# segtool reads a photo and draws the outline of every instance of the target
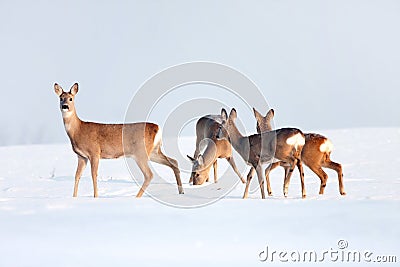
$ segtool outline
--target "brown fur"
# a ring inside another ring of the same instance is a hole
[[[179,170],[177,161],[164,155],[161,150],[161,139],[155,142],[155,136],[160,130],[158,125],[151,123],[145,122],[125,124],[104,124],[81,121],[77,115],[74,104],[74,98],[79,89],[77,83],[72,86],[70,92],[64,92],[62,88],[57,84],[54,85],[55,92],[60,98],[60,108],[63,115],[63,122],[73,150],[78,155],[78,166],[76,171],[73,197],[77,197],[78,186],[81,175],[88,161],[90,161],[94,192],[94,197],[98,197],[97,182],[97,175],[99,159],[111,159],[123,157],[132,157],[136,162],[143,173],[145,178],[144,182],[136,197],[141,197],[149,184],[153,176],[152,172],[148,165],[149,160],[171,167],[176,177],[179,193],[183,193]],[[123,135],[125,139],[125,148],[123,142]]]
[[[313,133],[305,133],[305,141],[306,141],[301,154],[301,159],[304,164],[308,167],[320,178],[321,182],[319,194],[323,194],[327,182],[328,176],[321,167],[323,167],[332,169],[336,171],[338,175],[339,187],[339,191],[341,195],[345,195],[343,183],[343,177],[342,168],[341,164],[331,161],[330,156],[331,152],[320,152],[320,146],[329,139],[319,134]],[[272,109],[264,116],[254,109],[254,114],[257,121],[257,129],[258,133],[272,130],[271,121],[274,115],[274,110]],[[278,166],[282,166],[285,170],[285,173],[287,173],[289,167],[280,161],[279,163],[273,164],[268,171],[268,173],[272,170]]]
[[[191,176],[189,182],[193,182],[194,185],[200,185],[209,180],[209,173],[212,165],[214,170],[214,182],[217,183],[217,158],[225,158],[244,184],[245,182],[237,168],[232,155],[232,148],[230,143],[225,139],[218,139],[217,134],[221,126],[221,124],[217,121],[222,121],[222,115],[209,115],[200,118],[196,124],[196,148],[193,158],[189,156],[188,157],[192,162],[193,164]],[[200,141],[208,139],[207,146],[202,156],[200,154]],[[221,114],[226,113],[225,109],[221,109]]]
[[[270,161],[274,159],[281,161],[290,166],[290,170],[288,174],[285,178],[285,185],[290,183],[289,182],[291,174],[296,166],[298,167],[300,174],[302,189],[302,197],[304,198],[306,195],[304,184],[304,176],[300,156],[302,148],[302,145],[296,147],[292,145],[287,144],[287,139],[291,137],[299,134],[304,137],[303,133],[299,130],[294,128],[284,128],[276,130],[248,136],[242,136],[235,124],[235,120],[237,115],[235,109],[232,109],[230,115],[223,124],[223,127],[227,130],[229,140],[234,148],[250,166],[252,166],[257,173],[262,198],[265,198],[264,187],[264,180],[262,174],[262,164]],[[252,176],[250,171],[247,181],[245,191],[243,198],[247,198],[248,196],[249,185],[253,175]],[[268,176],[266,176],[268,194],[271,195],[272,193]],[[221,129],[218,133],[220,137],[226,136]]]

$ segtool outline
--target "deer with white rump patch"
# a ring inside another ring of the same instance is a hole
[[[161,150],[161,130],[159,126],[155,124],[146,122],[123,124],[102,124],[98,123],[81,121],[77,115],[74,103],[75,96],[78,92],[78,84],[76,83],[72,86],[69,92],[64,92],[62,88],[56,82],[54,89],[60,100],[60,108],[62,115],[65,129],[72,145],[72,149],[78,155],[78,165],[75,176],[75,182],[73,196],[77,196],[79,180],[87,164],[88,160],[90,161],[94,193],[94,197],[98,197],[97,180],[98,165],[100,159],[111,159],[123,157],[129,157],[133,158],[144,175],[144,182],[136,197],[141,197],[152,179],[153,175],[147,161],[151,161],[168,166],[173,170],[176,178],[179,193],[184,194],[183,190],[177,161],[164,155]],[[123,135],[126,142],[123,145]]]
[[[196,124],[196,147],[193,158],[188,155],[186,156],[193,162],[192,171],[189,183],[193,181],[193,185],[200,185],[209,180],[209,173],[212,165],[214,172],[214,182],[217,183],[217,158],[225,158],[244,184],[245,181],[237,168],[232,155],[232,147],[228,140],[224,139],[219,139],[216,137],[220,128],[223,119],[222,118],[227,116],[226,110],[222,107],[221,115],[209,115],[201,117]],[[204,151],[202,155],[200,153],[200,146],[202,141],[207,143]]]
[[[324,136],[314,133],[305,133],[305,144],[302,150],[301,157],[302,162],[308,167],[320,178],[321,182],[319,194],[323,194],[325,189],[328,176],[321,167],[323,167],[332,169],[336,171],[338,175],[339,187],[339,191],[341,195],[345,195],[343,183],[343,176],[341,164],[331,161],[330,156],[333,146],[330,140]],[[270,109],[264,117],[253,107],[254,115],[257,121],[257,132],[259,133],[272,130],[271,121],[274,116],[274,110]],[[285,168],[285,177],[289,170],[289,166],[281,162],[276,162],[271,165],[267,174],[279,165]]]
[[[226,129],[228,136],[224,135],[223,129],[221,128],[217,138],[227,137],[236,151],[240,154],[247,164],[254,168],[257,174],[262,198],[265,199],[264,186],[264,182],[262,170],[263,163],[269,163],[277,161],[281,161],[290,166],[289,172],[285,179],[284,195],[287,195],[287,187],[291,175],[295,167],[298,167],[300,174],[302,190],[302,197],[306,198],[306,193],[304,185],[304,175],[300,156],[305,140],[303,133],[299,129],[293,128],[284,128],[280,129],[247,136],[243,136],[239,131],[235,123],[237,116],[236,110],[232,109],[228,117],[224,121],[221,126]],[[250,171],[247,181],[243,199],[248,197],[249,186],[252,176]],[[272,195],[269,178],[266,176],[268,194]]]

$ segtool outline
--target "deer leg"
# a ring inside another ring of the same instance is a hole
[[[284,196],[287,197],[288,193],[288,188],[290,181],[291,176],[295,167],[297,163],[297,159],[295,159],[290,165],[290,167],[286,167],[285,169],[285,176],[283,190]],[[288,172],[286,169],[286,168],[288,168]]]
[[[328,176],[321,167],[320,165],[316,166],[309,166],[312,171],[320,178],[321,182],[319,194],[324,194],[324,189],[325,189],[328,177]]]
[[[173,171],[176,178],[178,189],[179,194],[184,194],[184,192],[180,176],[180,171],[178,166],[178,162],[174,159],[170,158],[163,154],[159,147],[157,153],[152,154],[150,158],[151,161],[170,167]]]
[[[237,167],[233,158],[234,157],[230,157],[226,158],[228,162],[233,169],[236,174],[238,175],[242,182],[242,183],[246,183],[246,182],[237,168]]]
[[[263,174],[262,171],[262,166],[259,164],[256,168],[257,175],[260,188],[261,194],[262,199],[265,199],[264,184],[264,180],[262,174]]]
[[[321,181],[321,185],[319,189],[319,193],[320,195],[324,194],[324,192],[326,185],[326,181],[328,180],[328,176],[321,167],[321,165],[317,164],[315,165],[307,165],[318,177]]]
[[[256,168],[252,167],[251,168],[249,171],[248,175],[247,176],[247,180],[252,178],[255,174],[256,172],[255,173],[255,169]]]
[[[144,193],[151,181],[153,177],[153,174],[149,166],[147,161],[142,162],[136,161],[136,162],[138,166],[142,172],[144,176],[144,181],[141,188],[140,189],[136,196],[136,198],[140,198]]]
[[[303,169],[301,160],[298,159],[296,164],[300,174],[301,183],[302,193],[302,198],[306,198],[306,193],[304,181],[304,171]]]
[[[287,176],[288,176],[290,168],[290,164],[287,164],[283,162],[280,162],[280,167],[281,165],[284,169],[284,181]]]
[[[214,181],[216,184],[218,180],[217,175],[217,160],[215,160],[213,164],[214,176]]]
[[[90,158],[91,170],[93,185],[94,192],[94,196],[95,198],[98,197],[97,177],[98,173],[99,157],[92,157],[94,158]]]
[[[253,167],[252,166],[247,176],[247,180],[245,190],[243,197],[243,199],[247,198],[248,196],[248,194],[250,182],[253,177],[255,173],[255,168]]]
[[[339,190],[341,195],[346,195],[345,190],[344,192],[343,177],[342,168],[341,164],[331,161],[325,161],[327,162],[323,162],[322,166],[328,168],[332,169],[336,171],[338,175],[339,186]]]
[[[75,176],[75,181],[74,188],[73,197],[77,197],[78,187],[79,182],[82,174],[87,164],[88,159],[80,156],[78,154],[78,164]]]
[[[265,170],[265,174],[267,186],[268,195],[271,196],[272,196],[272,192],[270,184],[269,173],[278,166],[280,165],[280,162],[274,162],[276,163],[271,163]]]

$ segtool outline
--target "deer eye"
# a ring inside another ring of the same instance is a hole
[[[69,98],[69,101],[72,101],[72,98]]]

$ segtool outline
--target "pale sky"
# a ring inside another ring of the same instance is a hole
[[[76,98],[78,113],[82,119],[104,122],[122,122],[130,100],[137,89],[150,77],[170,66],[193,61],[209,61],[225,64],[241,72],[255,82],[276,112],[275,126],[295,126],[305,131],[344,128],[375,127],[400,127],[400,109],[398,102],[400,98],[400,1],[287,1],[0,1],[0,69],[2,100],[0,120],[0,146],[31,143],[68,143],[62,124],[57,97],[52,90],[55,81],[68,90],[75,81],[80,83],[80,91]],[[250,126],[254,124],[250,117],[246,119]],[[227,106],[237,104],[227,99]],[[213,114],[219,110],[209,110]]]

